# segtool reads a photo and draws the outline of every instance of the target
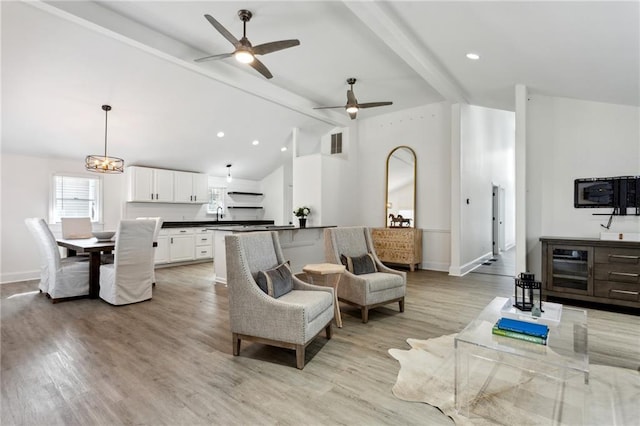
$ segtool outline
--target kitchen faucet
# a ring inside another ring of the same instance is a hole
[[[218,206],[216,210],[216,221],[220,221],[218,220],[224,218],[223,208],[220,206]]]

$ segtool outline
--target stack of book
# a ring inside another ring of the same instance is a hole
[[[539,344],[546,345],[549,331],[549,329],[547,325],[528,322],[507,318],[500,318],[494,326],[492,330],[493,334],[509,337]]]

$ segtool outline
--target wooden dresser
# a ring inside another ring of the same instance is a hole
[[[631,307],[640,308],[640,242],[599,240],[600,239],[578,238],[542,237],[542,274],[544,295]]]
[[[417,266],[422,262],[422,230],[414,228],[373,228],[371,231],[375,250],[378,257],[382,262],[403,265],[408,265],[411,271],[414,271]]]

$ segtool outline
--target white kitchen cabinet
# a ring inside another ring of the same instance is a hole
[[[157,246],[155,249],[155,263],[158,264],[165,263],[169,262],[170,257],[169,248],[169,238],[168,234],[162,234],[162,230],[158,237],[157,242]]]
[[[169,246],[170,262],[177,262],[193,260],[195,257],[195,244],[193,228],[177,228],[169,230]]]
[[[178,203],[198,203],[203,204],[208,202],[208,176],[204,174],[187,172],[175,171],[174,174],[174,201]]]
[[[135,166],[131,166],[127,168],[128,193],[128,201],[149,202],[174,202],[174,171],[171,170],[157,169]]]
[[[205,228],[196,228],[194,233],[195,237],[195,259],[202,259],[213,258],[213,232]]]

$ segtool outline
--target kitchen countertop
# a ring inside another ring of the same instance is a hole
[[[274,224],[274,220],[237,220],[235,221],[231,220],[227,221],[207,220],[197,220],[193,221],[165,221],[162,226],[162,228],[170,228],[193,227],[212,227],[243,226],[255,226],[260,225],[265,226]]]
[[[238,233],[248,232],[267,231],[293,230],[297,231],[307,229],[321,229],[335,227],[335,225],[325,226],[308,226],[304,228],[296,227],[292,225],[255,225],[253,226],[238,226],[220,227],[216,227],[216,230],[224,231],[228,231]]]

